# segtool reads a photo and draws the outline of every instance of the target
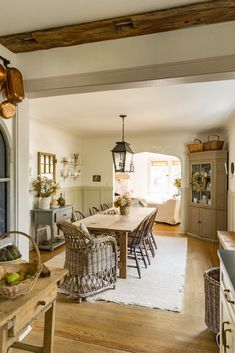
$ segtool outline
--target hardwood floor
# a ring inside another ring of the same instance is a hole
[[[215,341],[215,335],[208,331],[204,323],[204,297],[203,274],[209,267],[218,265],[217,249],[219,245],[188,237],[188,251],[184,303],[183,311],[179,313],[161,310],[144,308],[130,305],[126,306],[104,302],[89,303],[85,302],[78,304],[58,294],[56,320],[55,344],[54,353],[92,353],[96,352],[109,353],[189,353],[214,353],[218,351]],[[33,323],[34,330],[28,335],[25,341],[36,344],[42,342],[41,334],[43,325],[43,317]],[[170,235],[168,229],[160,231],[157,224],[154,232],[162,236]],[[45,262],[52,254],[48,253],[41,255]],[[177,236],[177,232],[172,232],[171,235]],[[16,349],[12,352],[23,352]],[[59,249],[54,255],[64,249]]]

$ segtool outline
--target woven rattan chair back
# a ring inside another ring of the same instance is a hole
[[[68,270],[68,274],[64,278],[60,286],[79,299],[92,295],[110,287],[114,287],[117,279],[117,244],[115,239],[110,236],[105,236],[95,237],[88,232],[81,231],[80,227],[65,221],[59,221],[57,224],[58,228],[63,232],[65,239],[66,254],[64,268]]]
[[[95,214],[100,213],[100,210],[96,207],[93,206],[89,208],[89,211],[90,215],[94,215]]]

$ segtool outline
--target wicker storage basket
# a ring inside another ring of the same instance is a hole
[[[42,268],[40,254],[36,242],[30,236],[25,233],[16,231],[12,231],[1,235],[0,239],[7,236],[11,234],[22,235],[28,238],[32,242],[37,254],[38,262],[32,263],[26,263],[4,264],[0,265],[0,297],[12,299],[29,292],[32,290],[40,274]],[[6,280],[2,281],[7,273],[18,272],[20,271],[24,271],[29,274],[31,277],[20,282],[20,283],[13,285],[6,285],[4,281]]]
[[[194,143],[192,144],[188,144],[187,146],[190,153],[199,152],[203,151],[203,142],[202,144],[201,140],[197,139],[194,139]]]
[[[208,328],[212,331],[217,334],[219,332],[220,310],[220,269],[219,267],[215,267],[208,270],[204,273],[204,277],[205,299],[205,322]]]
[[[209,136],[208,137],[208,141],[203,143],[204,147],[205,152],[206,151],[217,150],[222,150],[223,148],[224,141],[221,141],[218,135],[211,135]],[[211,140],[209,139],[212,137],[216,137],[218,139]]]

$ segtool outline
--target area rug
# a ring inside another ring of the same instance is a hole
[[[135,268],[128,267],[128,275],[127,279],[118,279],[116,290],[110,289],[89,298],[89,301],[101,300],[124,304],[128,304],[168,310],[178,312],[182,310],[183,306],[184,288],[186,267],[187,249],[187,238],[160,237],[156,237],[157,247],[155,258],[151,258],[151,265],[146,268],[141,267],[141,279],[139,279],[137,271]],[[63,267],[65,254],[62,253],[45,263],[50,267]],[[132,265],[135,261],[131,261]]]

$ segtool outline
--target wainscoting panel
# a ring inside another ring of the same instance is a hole
[[[235,192],[229,191],[228,192],[228,230],[231,231],[235,231]]]
[[[83,195],[82,188],[80,187],[69,187],[65,188],[61,188],[60,191],[65,199],[67,205],[73,205],[75,210],[82,210],[83,206]]]
[[[94,206],[100,209],[100,205],[103,203],[107,203],[112,202],[113,198],[113,187],[88,187],[84,186],[82,187],[83,199],[83,212],[88,215],[89,213],[89,207]]]

